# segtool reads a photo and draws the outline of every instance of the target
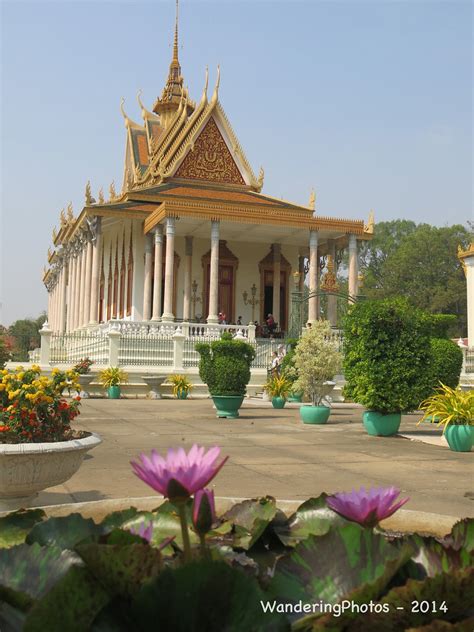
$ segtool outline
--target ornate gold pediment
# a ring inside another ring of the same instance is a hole
[[[194,143],[194,147],[187,155],[174,175],[178,178],[195,179],[225,183],[245,185],[245,182],[212,116]]]

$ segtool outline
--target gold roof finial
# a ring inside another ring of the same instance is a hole
[[[316,198],[316,193],[314,188],[312,188],[310,193],[309,204],[309,208],[314,211],[315,210]]]
[[[90,205],[92,203],[92,199],[91,188],[90,180],[88,180],[86,185],[85,192],[85,199],[86,205]]]
[[[218,100],[218,93],[220,82],[220,67],[218,64],[217,69],[217,77],[215,86],[213,94],[211,100],[211,105],[214,105]]]
[[[257,182],[259,187],[261,188],[263,187],[264,179],[264,170],[262,166],[261,165]]]
[[[367,226],[364,226],[364,232],[369,234],[373,234],[374,232],[375,221],[374,216],[374,212],[372,209],[369,214]]]
[[[47,255],[48,259],[49,260],[50,260],[52,255],[52,251],[50,247],[48,247]]]
[[[115,188],[115,183],[113,180],[109,188],[110,201],[113,201],[117,196]]]
[[[72,202],[71,201],[68,205],[67,210],[67,219],[70,223],[71,222],[74,220],[73,207]]]
[[[67,221],[64,208],[62,208],[60,214],[60,222],[61,226],[64,226],[67,222]]]
[[[99,203],[102,204],[104,204],[105,201],[104,196],[103,188],[101,187],[98,194]]]
[[[58,235],[55,227],[53,227],[52,232],[52,238],[53,244],[56,240]]]

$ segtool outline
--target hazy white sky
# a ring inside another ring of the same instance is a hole
[[[265,166],[265,193],[307,204],[311,187],[316,186],[319,214],[364,219],[373,207],[378,221],[405,217],[438,225],[467,222],[472,216],[472,2],[341,2],[242,2],[233,0],[226,2],[183,1],[180,13],[180,62],[193,98],[200,98],[205,66],[209,64],[211,90],[218,62],[221,66],[220,99],[255,171]],[[46,292],[40,281],[53,226],[57,225],[60,209],[72,200],[77,213],[83,204],[85,182],[91,178],[94,194],[102,185],[106,192],[112,179],[121,187],[125,132],[119,109],[120,97],[126,97],[126,113],[141,123],[136,94],[141,87],[148,108],[164,86],[171,54],[174,1],[160,2],[2,2],[2,281],[3,323],[38,314],[46,307]]]

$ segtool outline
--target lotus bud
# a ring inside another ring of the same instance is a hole
[[[214,491],[207,489],[197,491],[194,497],[193,510],[193,523],[195,531],[200,535],[206,534],[211,528],[216,519],[215,510]]]

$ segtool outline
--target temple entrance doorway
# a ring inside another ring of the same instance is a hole
[[[267,317],[273,310],[273,270],[264,270],[263,303],[263,317],[262,324]],[[280,305],[281,321],[274,315],[276,321],[282,331],[285,331],[287,326],[286,320],[287,308],[286,302],[287,294],[286,286],[287,280],[287,276],[286,272],[282,271],[280,277]]]

